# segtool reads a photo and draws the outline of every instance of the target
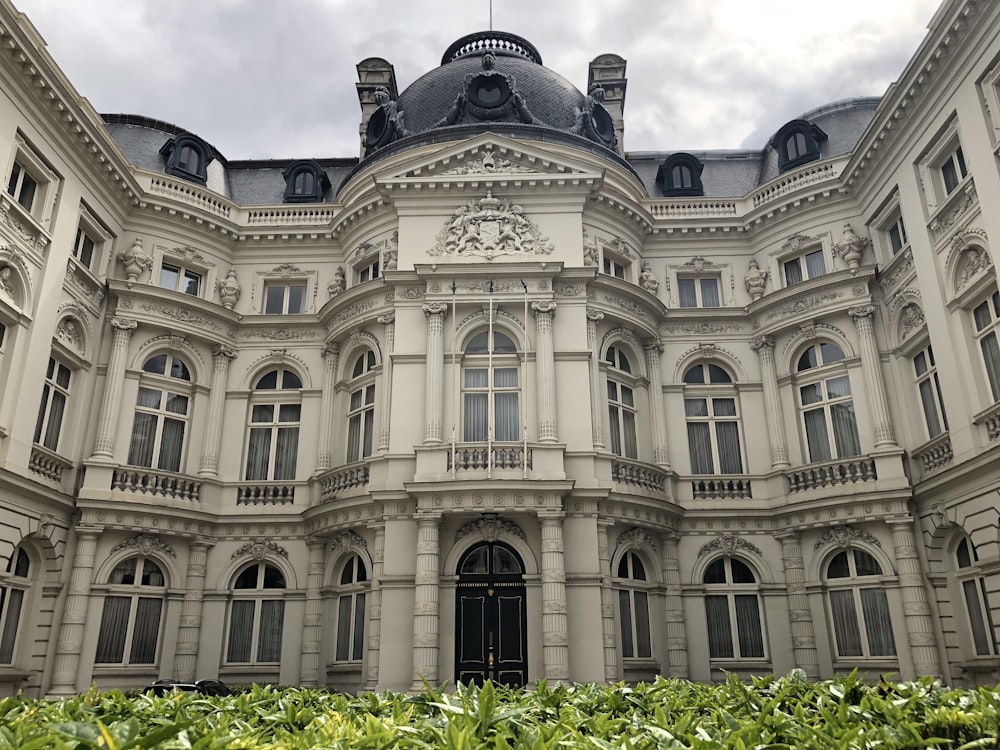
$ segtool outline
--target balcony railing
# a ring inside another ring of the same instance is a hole
[[[29,469],[34,473],[57,484],[61,483],[65,471],[71,469],[73,465],[70,461],[39,445],[33,445],[29,460]]]
[[[874,459],[864,456],[860,456],[846,459],[813,464],[784,472],[789,482],[789,492],[794,492],[873,481],[877,479]]]
[[[973,422],[977,424],[981,424],[985,427],[989,441],[993,441],[1000,437],[1000,403],[996,403],[974,417]]]
[[[953,451],[949,433],[943,433],[921,446],[913,452],[913,458],[920,462],[921,470],[924,476],[952,463],[953,457]]]
[[[270,483],[241,484],[237,489],[237,505],[284,505],[293,504],[295,495],[296,486],[292,484]]]
[[[692,480],[693,499],[747,499],[752,498],[751,485],[750,479],[744,476],[711,476]]]
[[[359,487],[367,486],[369,479],[369,466],[367,462],[360,462],[335,469],[327,473],[320,478],[320,492],[321,502],[329,502],[335,499],[342,492]]]
[[[667,475],[666,472],[654,466],[627,459],[617,457],[612,460],[612,478],[616,483],[635,486],[647,490],[658,492],[664,492]]]
[[[523,470],[532,468],[532,448],[525,450],[524,443],[509,444],[495,443],[490,446],[479,444],[457,444],[454,453],[449,449],[447,453],[447,469],[455,472],[497,470]]]
[[[111,475],[111,489],[152,497],[168,497],[173,500],[189,500],[196,503],[201,499],[201,482],[188,476],[132,466],[119,466]]]

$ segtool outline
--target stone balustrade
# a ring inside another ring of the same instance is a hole
[[[747,476],[729,475],[731,476],[722,476],[700,477],[692,480],[693,499],[747,499],[752,498],[751,481]]]
[[[454,453],[449,449],[447,459],[447,467],[450,472],[454,468],[456,472],[471,471],[484,471],[489,468],[496,469],[522,470],[532,468],[532,449],[528,448],[526,453],[523,443],[495,443],[490,447],[477,443],[475,444],[457,444]]]
[[[159,497],[196,502],[200,501],[201,482],[188,476],[140,467],[119,467],[112,472],[111,489],[152,497]]]
[[[288,483],[258,482],[241,484],[237,489],[237,505],[288,505],[293,504],[297,485]]]
[[[278,226],[283,227],[328,225],[336,215],[336,210],[328,206],[281,206],[247,210],[246,221],[247,226]]]
[[[828,487],[875,481],[877,478],[874,460],[866,455],[838,460],[811,464],[783,472],[789,483],[789,489],[791,493]]]
[[[655,492],[663,492],[665,489],[667,473],[655,466],[632,460],[619,457],[615,457],[612,461],[612,479],[617,483],[638,487]]]
[[[203,189],[183,180],[175,180],[163,175],[156,175],[150,179],[150,192],[168,197],[178,202],[189,204],[221,218],[230,219],[232,212],[232,204],[227,200],[223,199],[215,192],[207,189]]]
[[[974,417],[973,423],[982,425],[986,430],[989,441],[993,441],[1000,437],[1000,401]]]
[[[832,180],[838,176],[841,170],[846,163],[846,159],[839,159],[812,163],[799,169],[785,173],[779,178],[771,181],[751,194],[752,205],[754,209],[760,208],[771,201],[805,187]]]
[[[654,217],[662,219],[735,217],[739,215],[738,202],[734,200],[723,200],[687,199],[680,198],[653,202],[649,206],[650,212]]]
[[[329,502],[337,498],[340,493],[351,489],[367,486],[370,474],[368,461],[364,461],[347,465],[327,472],[319,477],[321,502]]]
[[[919,462],[922,476],[926,476],[943,467],[951,464],[953,459],[953,451],[949,433],[942,433],[916,449],[912,454],[913,459]]]
[[[29,469],[34,473],[56,484],[61,484],[64,472],[71,469],[74,464],[61,456],[39,445],[33,445],[29,460]]]

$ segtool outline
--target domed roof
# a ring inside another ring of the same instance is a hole
[[[518,137],[552,140],[555,131],[572,140],[583,138],[613,151],[616,142],[613,119],[603,105],[603,89],[596,85],[586,96],[563,77],[542,65],[541,57],[535,47],[521,37],[503,32],[484,31],[465,36],[453,43],[444,54],[441,65],[417,79],[393,101],[389,101],[387,89],[376,93],[378,107],[369,119],[365,140],[367,157],[402,139],[410,148],[428,140],[440,141],[448,137],[463,138],[488,130],[505,132]]]

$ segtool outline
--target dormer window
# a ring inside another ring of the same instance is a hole
[[[772,140],[770,145],[777,151],[779,160],[779,170],[782,172],[820,158],[820,149],[819,144],[827,139],[827,135],[817,126],[801,119],[791,121],[781,128]]]
[[[660,185],[665,196],[698,196],[705,195],[701,179],[703,166],[694,156],[684,153],[677,153],[667,158],[660,167],[656,178]]]
[[[317,162],[313,160],[301,160],[290,163],[283,171],[283,176],[286,182],[286,186],[283,199],[287,203],[310,202],[322,202],[324,198],[324,192],[330,188],[331,184],[329,178]]]
[[[160,151],[166,158],[165,173],[171,175],[202,184],[207,183],[207,166],[214,159],[215,155],[211,146],[196,136],[188,133],[182,133],[164,144]]]

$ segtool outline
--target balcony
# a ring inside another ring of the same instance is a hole
[[[925,477],[943,467],[952,463],[953,457],[953,451],[949,433],[942,433],[913,451],[912,458],[919,463],[922,477]]]
[[[457,444],[454,451],[447,451],[447,470],[455,473],[501,470],[512,470],[523,471],[532,469],[532,448],[525,449],[524,443],[494,443],[490,446],[476,443],[474,444]]]
[[[324,503],[333,501],[341,494],[354,489],[368,486],[370,473],[368,461],[366,461],[347,465],[328,472],[322,475],[319,480],[320,486],[320,500]]]
[[[784,472],[788,481],[790,493],[869,482],[873,482],[877,479],[874,459],[866,456],[860,456],[845,459],[811,464]]]
[[[988,440],[991,442],[1000,437],[1000,401],[973,417],[973,423],[983,426],[986,431]]]
[[[73,468],[73,463],[54,452],[36,444],[32,448],[29,460],[29,469],[34,473],[56,484],[62,484],[64,472]]]
[[[242,484],[237,487],[237,505],[289,505],[294,503],[296,483],[255,482]]]
[[[692,486],[693,498],[697,500],[732,499],[752,499],[751,482],[748,477],[739,475],[714,475],[716,476],[696,478],[692,480]]]
[[[120,467],[113,470],[110,489],[151,497],[157,497],[194,502],[200,502],[201,482],[184,475],[159,471],[138,467]]]
[[[649,491],[655,493],[665,493],[667,476],[666,472],[656,466],[616,456],[612,460],[611,466],[612,478],[617,484]]]

